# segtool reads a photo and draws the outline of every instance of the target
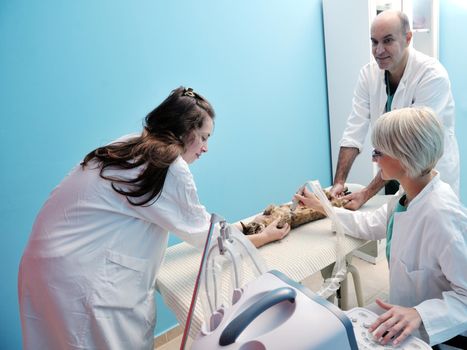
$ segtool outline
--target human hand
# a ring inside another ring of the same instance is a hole
[[[340,198],[345,201],[346,201],[344,208],[351,210],[356,210],[360,208],[368,199],[368,197],[366,189],[362,189],[362,190],[348,194]]]
[[[318,198],[305,187],[302,192],[301,194],[297,192],[294,196],[295,201],[296,200],[307,207],[322,213],[326,215],[325,211],[320,202]]]
[[[334,198],[339,198],[343,196],[344,196],[345,188],[344,184],[342,183],[337,183],[333,185],[333,187],[329,190],[329,194]]]
[[[280,219],[278,218],[273,221],[260,232],[259,234],[263,236],[264,244],[267,243],[278,240],[283,239],[290,231],[290,224],[286,223],[280,228],[277,227],[278,222],[279,224]]]
[[[383,346],[393,339],[392,344],[397,345],[406,339],[412,332],[420,327],[422,320],[416,309],[399,306],[386,303],[376,298],[376,303],[382,308],[387,311],[376,319],[377,320],[369,327],[368,331],[371,332],[376,331],[373,335]]]

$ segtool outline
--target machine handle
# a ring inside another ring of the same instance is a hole
[[[241,313],[226,326],[220,337],[219,342],[221,346],[229,345],[235,342],[237,338],[250,323],[263,312],[273,306],[285,300],[291,301],[291,303],[295,302],[296,294],[297,294],[295,290],[289,287],[282,287],[268,292],[262,299]]]

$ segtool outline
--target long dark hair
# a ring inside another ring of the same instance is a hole
[[[214,119],[215,113],[209,102],[190,88],[179,87],[171,92],[169,96],[157,107],[146,116],[142,135],[124,141],[97,148],[86,155],[81,165],[84,169],[90,161],[95,159],[98,163],[100,168],[100,177],[111,182],[112,188],[120,194],[125,196],[130,204],[137,206],[149,205],[158,199],[162,190],[170,164],[184,151],[186,146],[192,139],[192,131],[202,127],[204,120],[208,117]],[[105,170],[118,169],[133,169],[145,165],[139,175],[132,179],[122,178],[105,174]]]

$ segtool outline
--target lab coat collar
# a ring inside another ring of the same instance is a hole
[[[400,86],[401,89],[405,89],[406,85],[407,78],[413,64],[415,53],[414,49],[411,47],[409,47],[408,50],[409,50],[408,55],[408,59],[406,65],[404,69],[404,72],[399,83],[398,90]]]
[[[414,60],[415,52],[413,48],[409,46],[408,50],[409,50],[408,58],[404,72],[398,85],[398,86],[397,90],[401,89],[405,89],[407,78],[408,80],[407,76],[409,75],[410,68],[412,65]],[[386,86],[385,72],[387,72],[381,68],[380,73],[380,81],[381,79],[383,85],[381,86]]]
[[[436,174],[433,178],[423,189],[409,204],[407,208],[408,211],[412,208],[417,207],[420,202],[423,204],[424,198],[431,192],[432,192],[433,188],[438,185],[440,181],[440,177],[439,172],[436,171],[435,170]],[[401,194],[406,192],[404,191],[399,191],[401,192]]]

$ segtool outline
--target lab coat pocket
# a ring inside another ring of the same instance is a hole
[[[391,263],[391,279],[390,288],[391,302],[395,304],[408,307],[412,307],[419,304],[421,301],[425,300],[430,288],[429,281],[430,270],[426,268],[412,269],[401,260],[397,260]]]
[[[142,283],[147,259],[138,258],[122,254],[108,249],[105,254],[105,260],[103,268],[99,273],[100,277],[95,292],[94,305],[98,306],[125,309],[129,309],[133,308],[146,297],[146,292]]]

